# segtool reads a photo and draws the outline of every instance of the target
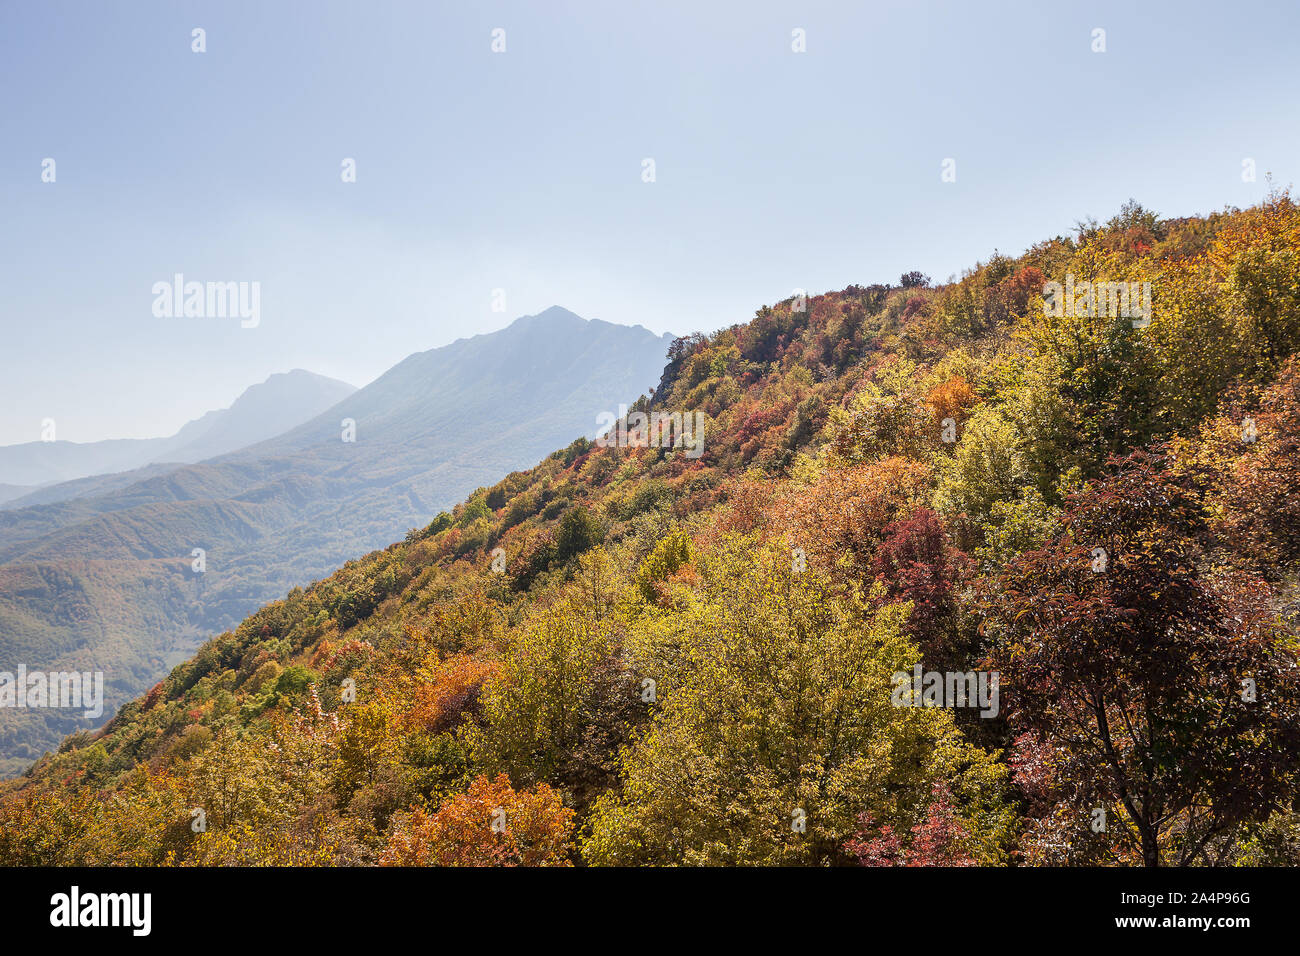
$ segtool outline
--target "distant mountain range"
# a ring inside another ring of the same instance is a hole
[[[30,493],[34,490],[32,486],[7,484],[0,483],[0,507],[6,502],[26,495]]]
[[[672,336],[581,317],[555,306],[503,329],[409,356],[372,383],[279,434],[196,464],[169,467],[152,464],[133,472],[84,478],[28,495],[0,509],[0,671],[21,660],[30,668],[104,670],[108,717],[116,705],[144,691],[211,634],[230,627],[259,606],[423,525],[481,485],[491,483],[583,435],[595,436],[598,415],[634,400],[659,380]],[[0,714],[0,773],[14,774],[85,721],[61,710],[2,710]],[[238,403],[176,451],[222,446],[247,427]]]
[[[148,439],[119,439],[85,443],[40,441],[0,447],[0,502],[12,507],[43,503],[50,497],[23,500],[34,487],[70,482],[81,478],[128,471],[153,463],[191,463],[231,452],[279,434],[311,418],[356,391],[353,385],[299,369],[273,375],[265,381],[249,388],[228,408],[209,412],[187,424],[171,437]]]

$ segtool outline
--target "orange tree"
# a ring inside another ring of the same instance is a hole
[[[543,783],[531,791],[515,791],[504,773],[491,780],[485,777],[475,778],[467,793],[450,798],[432,815],[418,808],[405,823],[395,826],[380,864],[392,866],[567,866],[574,812],[563,806],[557,793]]]

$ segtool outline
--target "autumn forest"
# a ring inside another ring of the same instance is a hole
[[[786,299],[725,330],[675,339],[657,389],[630,405],[622,443],[579,440],[485,488],[401,540],[267,606],[212,640],[99,730],[77,733],[0,792],[0,865],[370,865],[1247,866],[1300,864],[1300,669],[1300,207],[1282,190],[1259,205],[1196,217],[1164,218],[1136,203],[1013,257],[997,254],[946,283],[913,271],[892,282]],[[700,416],[706,427],[697,455],[637,429],[652,411]]]

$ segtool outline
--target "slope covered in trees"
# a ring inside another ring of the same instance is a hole
[[[763,307],[750,323],[674,342],[660,387],[633,411],[702,412],[708,421],[703,450],[578,442],[472,496],[403,540],[257,612],[122,710],[102,733],[77,735],[10,789],[0,810],[0,863],[754,864],[1147,864],[1300,862],[1300,687],[1296,665],[1297,451],[1300,423],[1300,210],[1283,194],[1256,208],[1166,221],[1131,203],[1109,222],[979,265],[959,281],[934,288],[923,275]],[[997,707],[912,706],[894,677],[915,670],[998,675]],[[1150,283],[1150,315],[1121,314],[1078,291],[1099,283]]]

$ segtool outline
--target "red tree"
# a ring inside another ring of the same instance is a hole
[[[892,523],[884,529],[885,538],[874,554],[870,568],[873,577],[885,587],[885,601],[911,601],[913,608],[905,629],[921,650],[927,663],[941,669],[962,663],[965,649],[959,646],[956,607],[954,591],[969,564],[965,554],[952,547],[941,519],[930,508],[920,508],[906,519]]]
[[[1296,790],[1300,741],[1300,688],[1294,655],[1281,642],[1276,617],[1237,584],[1203,576],[1193,536],[1199,522],[1191,494],[1169,474],[1162,459],[1137,452],[1122,463],[1117,474],[1072,497],[1063,520],[1064,531],[1040,550],[1018,556],[984,598],[995,643],[991,664],[1002,673],[1001,685],[1013,727],[1043,736],[1056,750],[1056,769],[1078,800],[1122,807],[1136,833],[1144,863],[1154,867],[1168,857],[1185,864],[1197,858],[1211,841],[1243,821],[1262,819],[1289,801]]]
[[[905,843],[889,825],[877,826],[869,813],[859,817],[860,830],[856,836],[845,843],[845,850],[857,857],[861,866],[975,866],[976,862],[963,846],[966,832],[955,814],[948,791],[942,784],[936,782],[923,819],[910,828],[911,839]]]

